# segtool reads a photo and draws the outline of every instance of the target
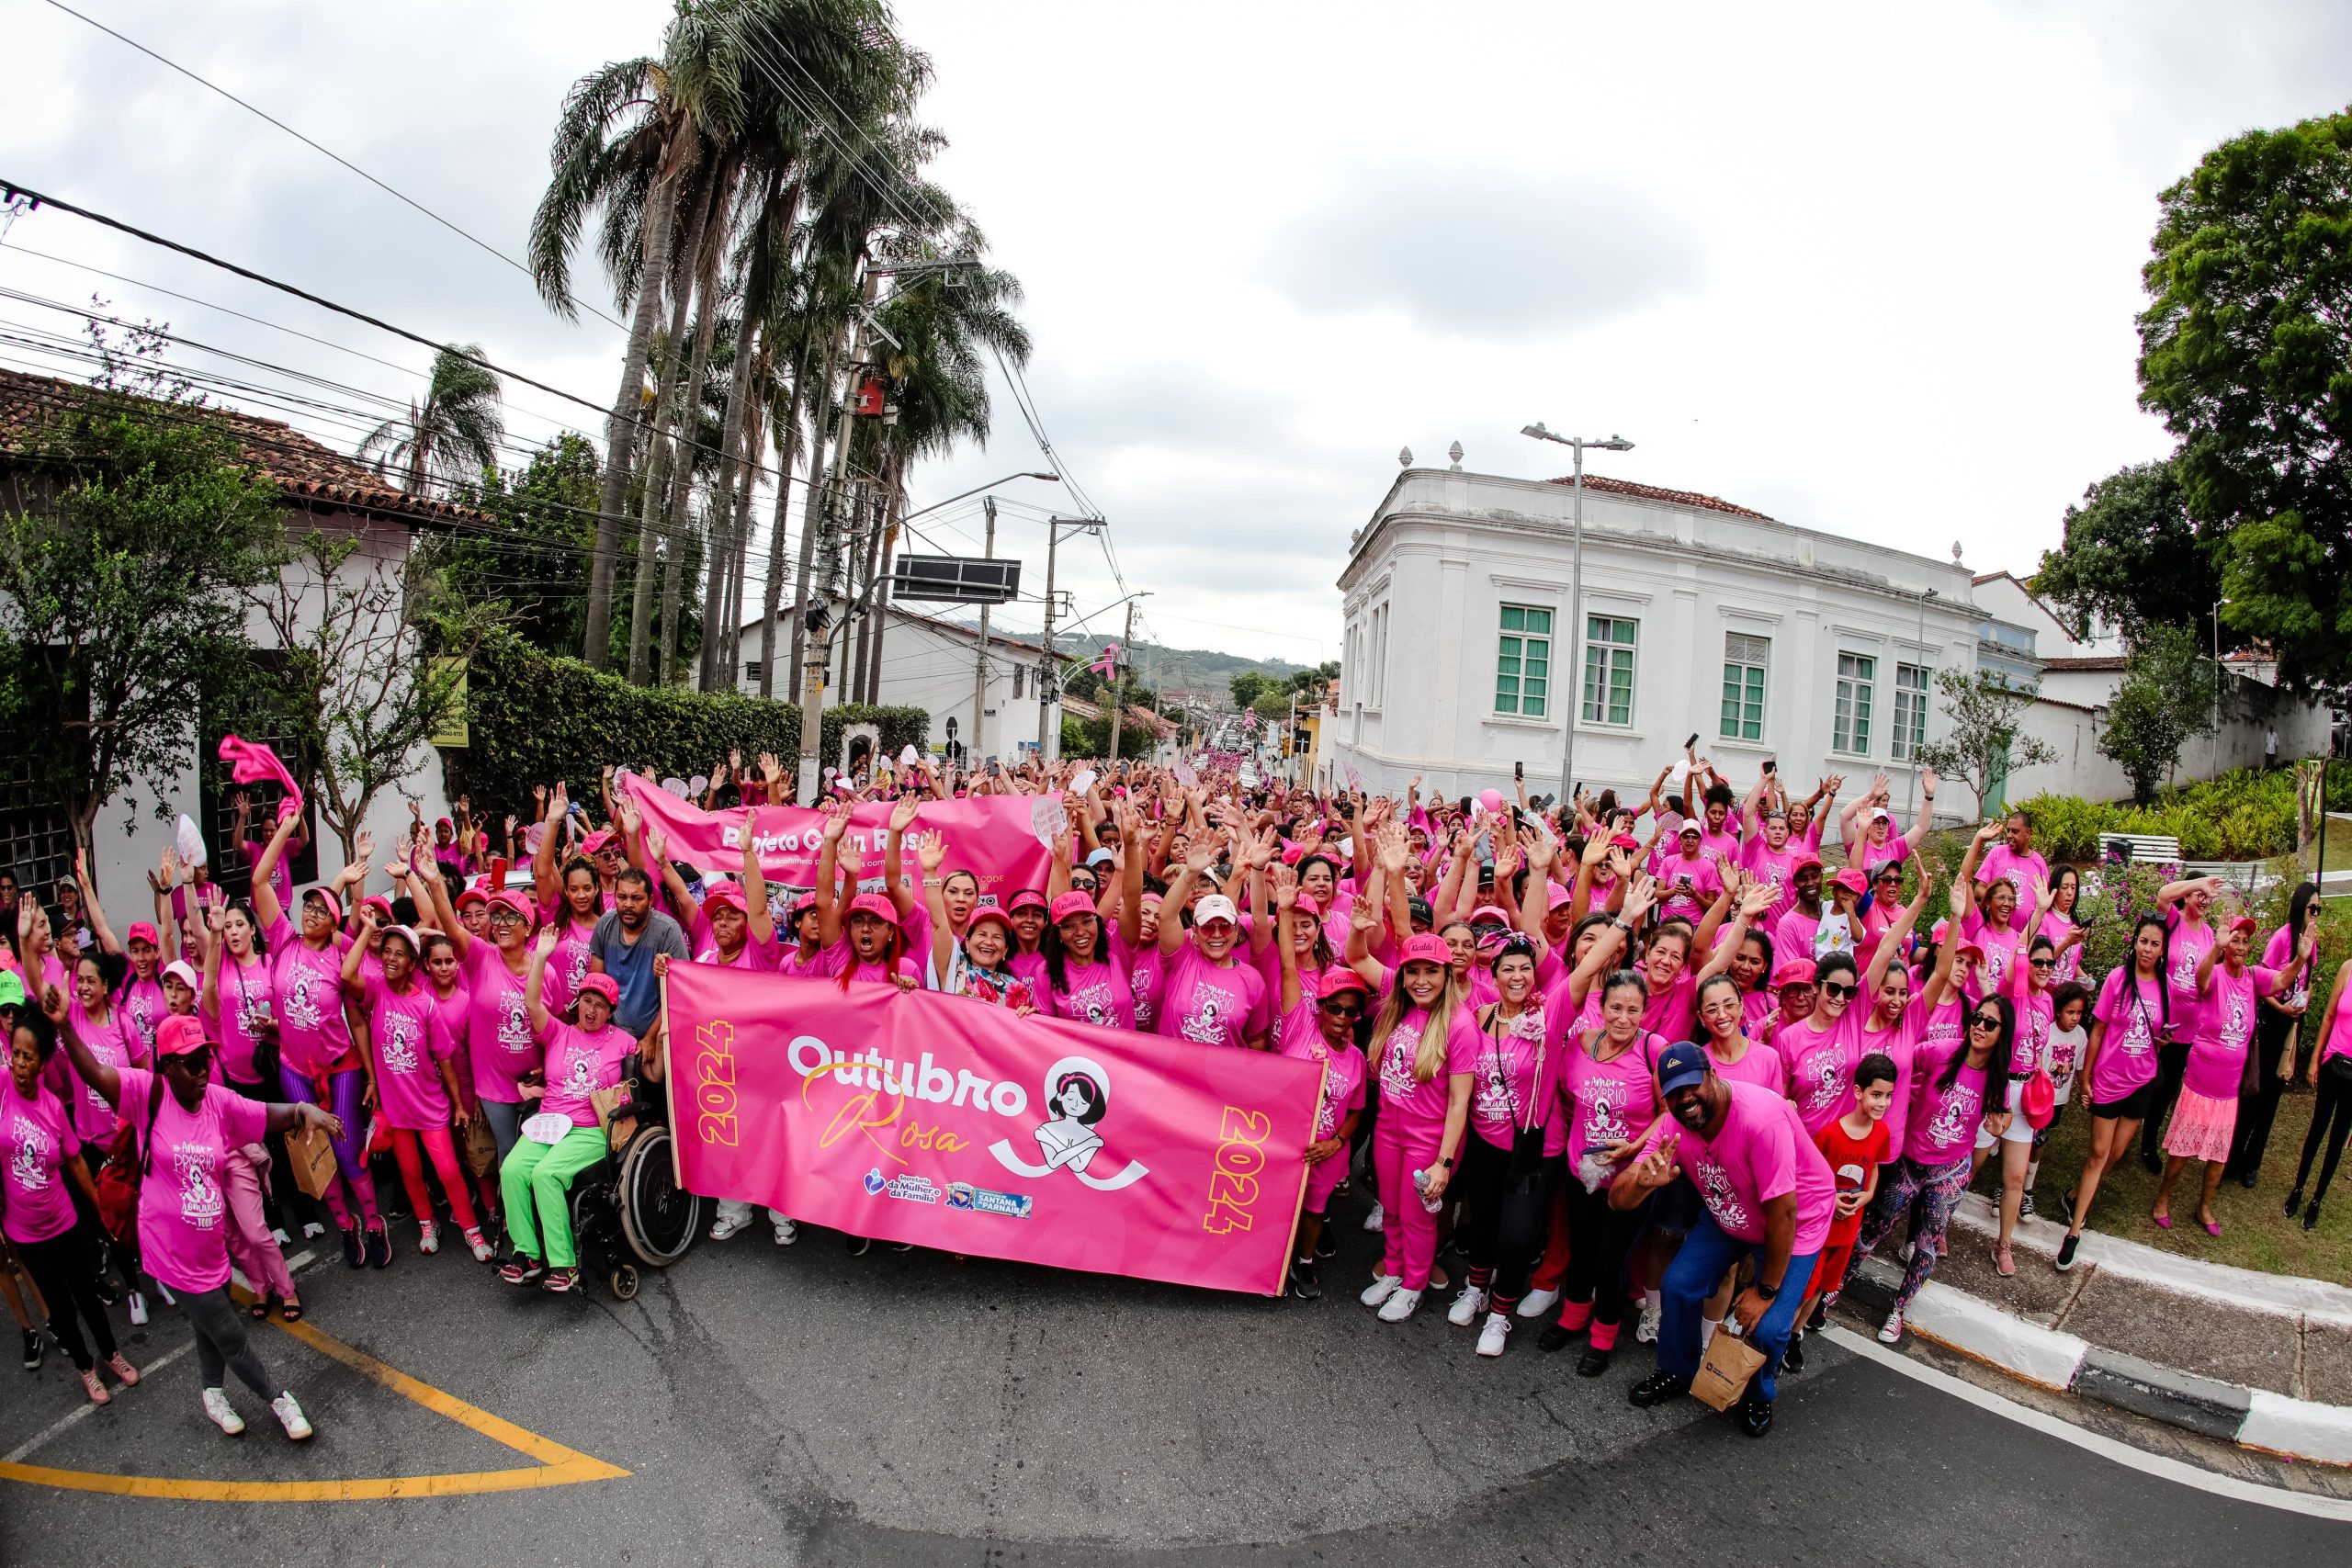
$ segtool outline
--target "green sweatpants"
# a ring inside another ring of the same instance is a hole
[[[517,1251],[558,1268],[576,1267],[577,1254],[569,1215],[569,1190],[575,1177],[607,1153],[608,1137],[598,1126],[575,1127],[554,1145],[544,1145],[526,1138],[517,1141],[502,1166],[500,1183],[509,1231]],[[538,1232],[545,1231],[545,1255]]]

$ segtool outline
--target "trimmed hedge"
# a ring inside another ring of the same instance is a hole
[[[800,733],[797,705],[735,694],[638,687],[574,660],[547,655],[502,629],[485,638],[469,663],[467,693],[469,745],[441,752],[447,795],[470,795],[478,815],[531,814],[534,786],[563,778],[574,797],[595,810],[603,766],[620,763],[654,776],[694,777],[737,750],[748,761],[763,751],[797,760]],[[844,726],[867,721],[878,725],[883,746],[892,756],[905,745],[925,746],[929,716],[923,709],[859,705],[828,709],[823,717],[825,755],[837,757]]]
[[[2100,836],[2109,832],[2170,836],[2179,840],[2186,860],[2242,862],[2293,852],[2297,817],[2293,770],[2282,768],[2269,772],[2238,771],[2159,796],[2148,807],[2086,801],[2078,797],[2040,795],[2018,804],[2034,820],[2036,846],[2052,861],[2087,862],[2100,859]],[[2330,769],[2328,807],[2334,810],[2352,809],[2352,766]]]

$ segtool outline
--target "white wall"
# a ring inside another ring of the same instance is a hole
[[[2043,682],[2044,695],[2063,700],[2036,702],[2023,714],[2023,734],[2048,742],[2059,754],[2055,763],[2018,770],[2008,782],[2005,798],[2015,803],[2047,791],[2095,800],[2129,800],[2132,784],[2122,768],[2096,749],[2104,720],[2103,709],[2120,679],[2119,671],[2050,671]],[[2288,698],[2259,682],[2232,674],[2224,687],[2223,721],[2216,736],[2193,739],[2182,751],[2174,777],[2183,784],[2263,764],[2266,729],[2276,724],[2281,761],[2322,755],[2327,745],[2329,721],[2326,708]]]
[[[956,719],[956,738],[978,757],[1013,758],[1019,744],[1035,742],[1038,713],[1035,678],[1040,649],[991,635],[986,707],[980,718],[980,740],[974,742],[974,698],[978,644],[977,632],[890,607],[881,658],[877,701],[880,705],[921,707],[930,715],[929,739],[935,746],[947,739],[946,719]],[[741,646],[755,650],[760,623],[745,627]],[[757,679],[745,679],[739,664],[738,685],[745,694],[757,694]],[[829,705],[844,701],[842,686],[829,685],[824,697]],[[789,647],[788,626],[780,626],[776,645],[780,653]],[[1016,668],[1019,672],[1020,697],[1013,696]]]

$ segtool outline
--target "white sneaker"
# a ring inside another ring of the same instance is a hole
[[[1486,1310],[1489,1293],[1477,1287],[1465,1284],[1448,1312],[1448,1322],[1456,1326],[1467,1326]]]
[[[1367,1232],[1378,1233],[1383,1231],[1385,1224],[1385,1213],[1382,1206],[1376,1200],[1363,1223],[1362,1228]]]
[[[289,1439],[299,1441],[307,1439],[313,1435],[313,1430],[291,1393],[287,1391],[271,1403],[271,1408]]]
[[[723,1212],[712,1225],[708,1233],[708,1239],[714,1242],[724,1242],[748,1226],[748,1220],[746,1216]]]
[[[282,1248],[291,1246],[291,1238],[282,1226],[273,1228],[271,1233],[273,1240]]]
[[[242,1434],[245,1429],[245,1423],[231,1404],[222,1388],[208,1387],[202,1392],[202,1405],[209,1418],[226,1435],[234,1436]]]
[[[127,1300],[129,1321],[134,1326],[145,1325],[149,1321],[149,1311],[143,1292],[135,1289],[127,1292]]]
[[[1361,1303],[1368,1307],[1379,1306],[1389,1299],[1401,1286],[1401,1276],[1385,1275],[1376,1276],[1370,1285],[1362,1292],[1359,1297]]]
[[[1882,1343],[1893,1345],[1900,1341],[1904,1332],[1905,1325],[1903,1315],[1899,1310],[1891,1313],[1878,1332],[1877,1337]]]
[[[439,1246],[437,1235],[437,1224],[428,1221],[421,1224],[419,1249],[422,1254],[430,1255],[437,1253]]]
[[[302,1235],[305,1240],[316,1239],[324,1234],[324,1225],[317,1222],[305,1222],[301,1227]]]
[[[1653,1344],[1657,1341],[1662,1313],[1662,1295],[1645,1295],[1642,1303],[1635,1335],[1636,1342]]]
[[[1420,1291],[1404,1289],[1400,1287],[1393,1292],[1381,1306],[1377,1315],[1381,1321],[1394,1324],[1404,1321],[1413,1315],[1422,1293]]]
[[[775,1244],[779,1247],[791,1247],[797,1239],[797,1223],[789,1219],[775,1223],[773,1232]]]
[[[1487,1316],[1482,1328],[1476,1348],[1476,1354],[1483,1358],[1496,1358],[1502,1355],[1513,1327],[1512,1320],[1502,1313],[1491,1313]]]
[[[1560,1291],[1537,1289],[1532,1291],[1521,1300],[1515,1310],[1519,1317],[1532,1320],[1543,1318],[1555,1306],[1560,1298]]]

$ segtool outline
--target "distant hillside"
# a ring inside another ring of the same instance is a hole
[[[1280,659],[1256,660],[1215,650],[1168,649],[1139,642],[1135,648],[1130,667],[1143,683],[1168,694],[1228,695],[1231,676],[1248,670],[1283,681],[1303,666]],[[1118,639],[1090,631],[1057,637],[1057,650],[1066,657],[1091,660],[1108,643]],[[1007,633],[1030,639],[1038,636],[1035,627]],[[961,617],[962,624],[977,626],[977,615]]]

